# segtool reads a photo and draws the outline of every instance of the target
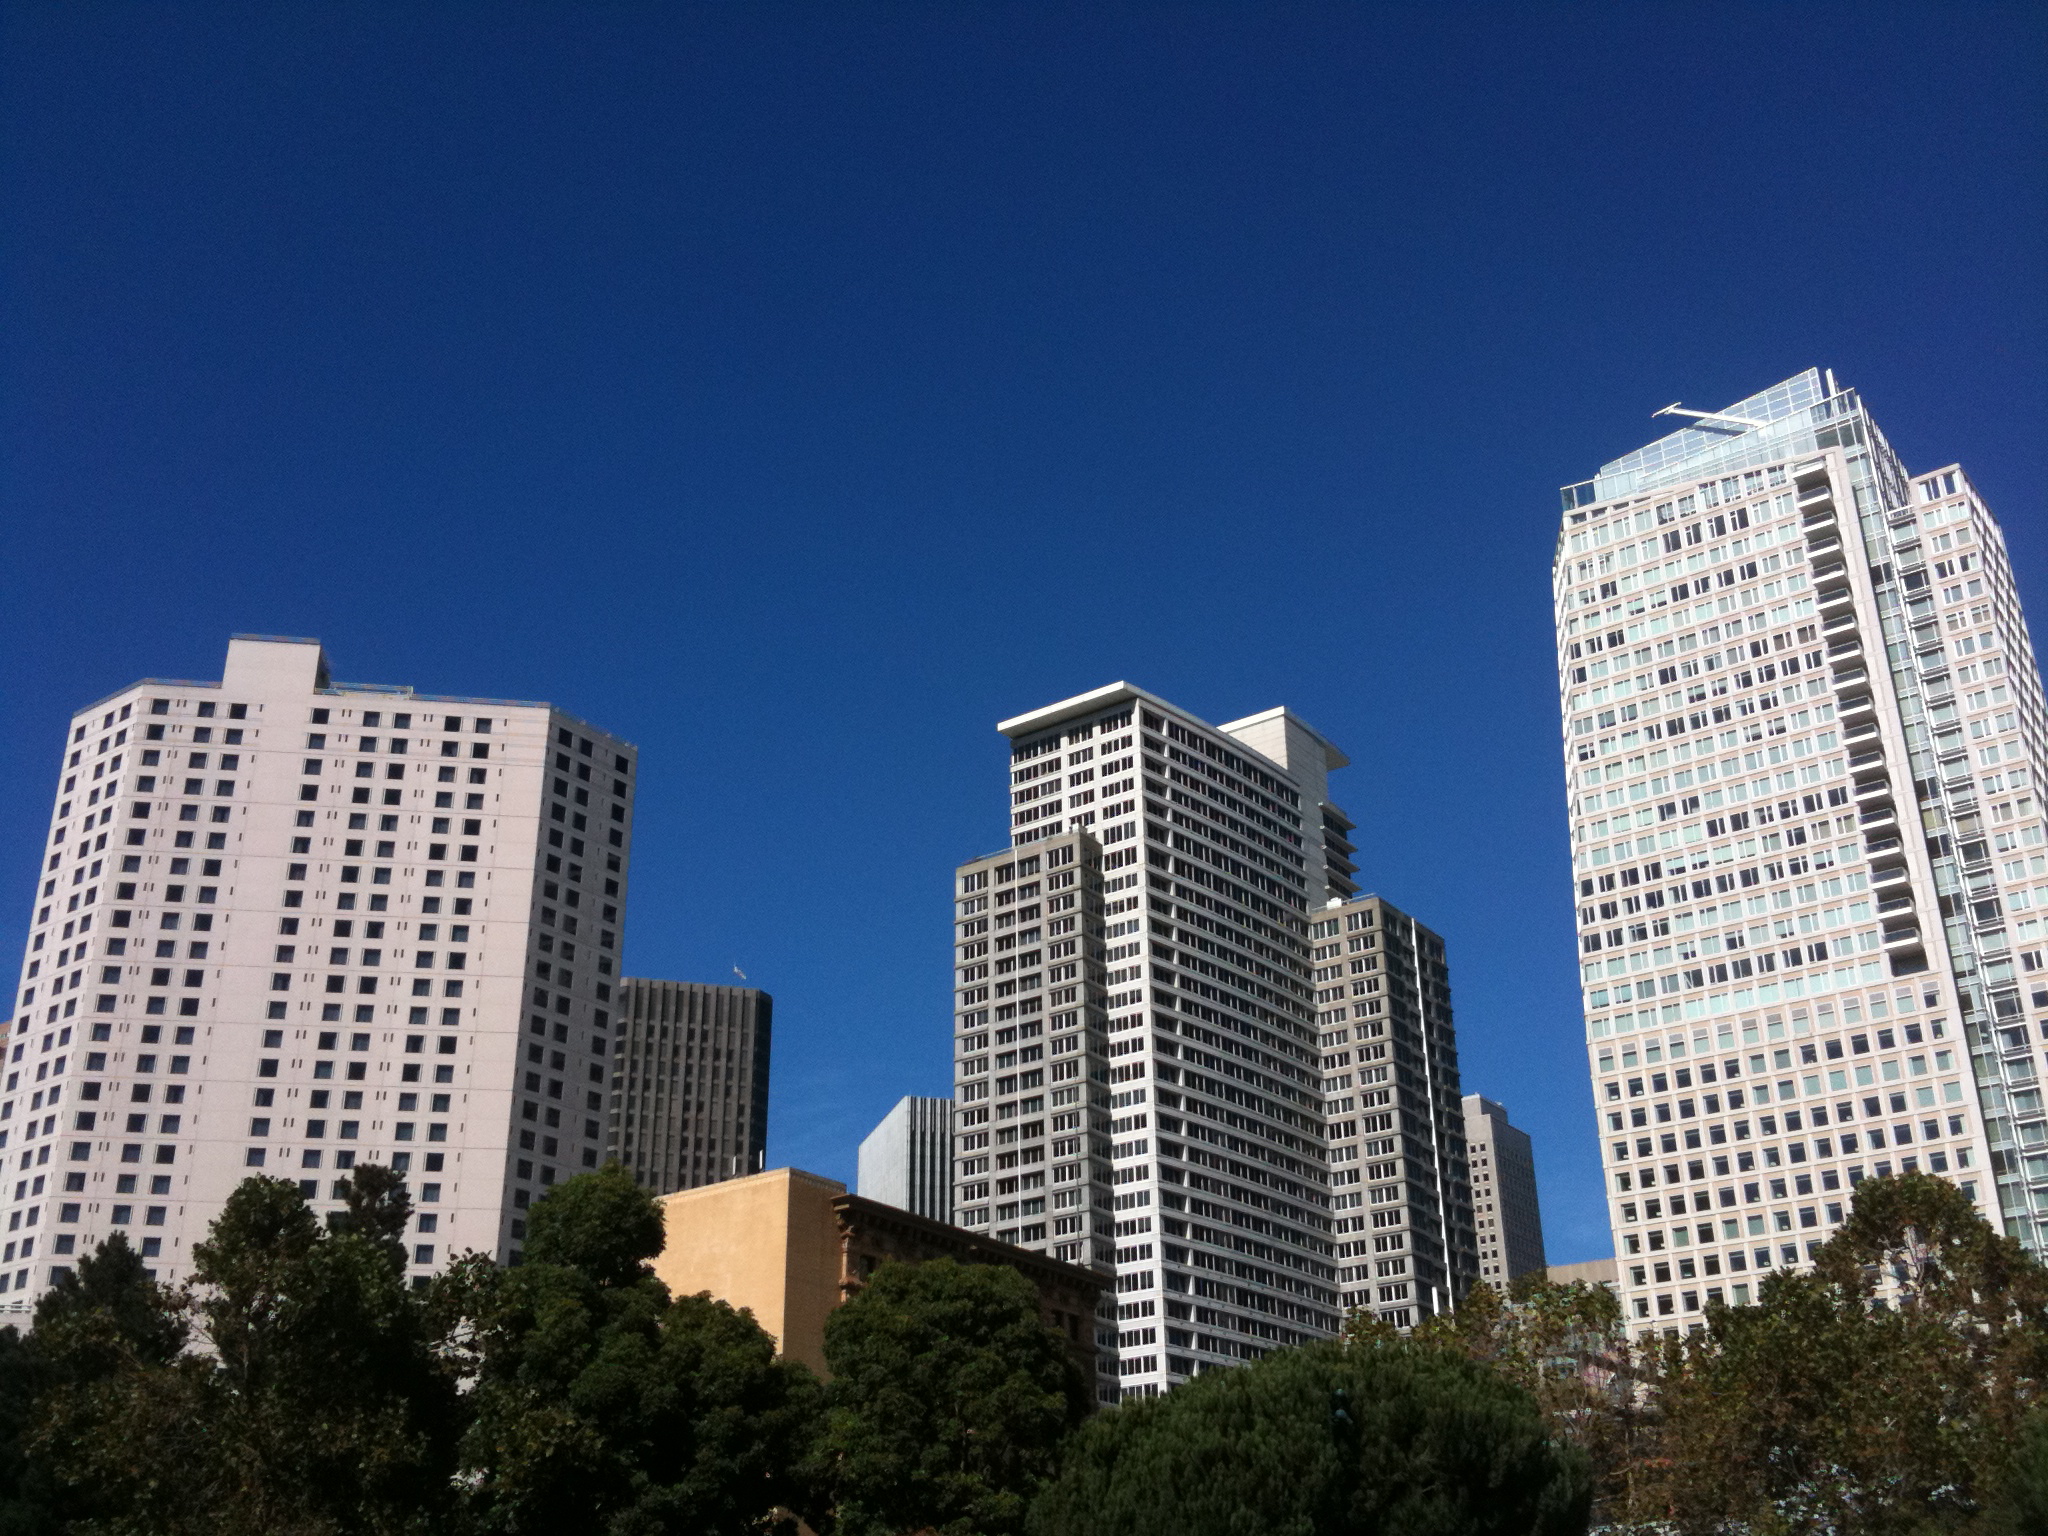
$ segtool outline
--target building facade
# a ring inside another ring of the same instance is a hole
[[[947,1260],[959,1264],[1000,1264],[1020,1272],[1036,1288],[1044,1323],[1067,1341],[1076,1364],[1091,1376],[1115,1361],[1098,1353],[1092,1334],[1106,1280],[1095,1268],[1061,1262],[847,1191],[834,1180],[786,1167],[663,1198],[664,1248],[651,1267],[677,1296],[704,1292],[751,1312],[782,1353],[829,1377],[825,1354],[826,1324],[831,1312],[861,1290],[882,1265]],[[1112,1373],[1097,1392],[1099,1401],[1113,1397],[1116,1379]]]
[[[1126,1395],[1152,1394],[1188,1376],[1336,1332],[1341,1308],[1329,1225],[1328,1144],[1308,939],[1309,912],[1354,894],[1346,821],[1328,801],[1327,774],[1344,756],[1284,709],[1215,727],[1142,690],[1120,683],[1000,723],[1010,746],[1012,847],[962,865],[956,878],[956,1222],[1113,1276],[1115,1317],[1105,1315],[1097,1336]]]
[[[1528,1135],[1510,1123],[1505,1106],[1476,1094],[1462,1099],[1466,1150],[1470,1171],[1479,1278],[1502,1290],[1520,1274],[1547,1268],[1532,1148]]]
[[[757,989],[627,977],[621,982],[615,1054],[612,1061],[609,1150],[643,1187],[661,1194],[756,1173],[764,1168],[772,1027],[772,997]]]
[[[258,1173],[295,1180],[319,1210],[334,1208],[336,1184],[360,1159],[405,1170],[418,1211],[406,1245],[414,1283],[465,1248],[516,1258],[530,1201],[555,1180],[599,1165],[631,834],[635,754],[629,745],[547,705],[415,694],[410,688],[332,682],[317,642],[236,636],[220,682],[143,680],[77,713],[66,734],[44,866],[38,872],[0,1117],[6,1224],[0,1309],[20,1312],[84,1251],[123,1230],[161,1282],[188,1278],[191,1251],[240,1179]]]
[[[940,1222],[952,1221],[953,1103],[950,1099],[907,1096],[898,1102],[857,1149],[858,1195]]]
[[[1606,465],[1594,480],[1566,488],[1553,584],[1587,1035],[1624,1308],[1639,1330],[1679,1330],[1712,1299],[1746,1303],[1764,1272],[1806,1265],[1863,1178],[1919,1169],[1948,1177],[2011,1233],[2041,1252],[2048,1207],[2048,1124],[2041,1097],[2041,913],[2048,903],[2040,798],[2045,735],[2040,679],[1998,526],[1960,468],[1908,475],[1855,393],[1811,370]]]
[[[1468,1292],[1476,1273],[1475,1229],[1445,950],[1441,938],[1377,895],[1333,902],[1312,917],[1310,929],[1330,1149],[1332,1226],[1343,1307],[1365,1309],[1398,1328],[1450,1309]]]

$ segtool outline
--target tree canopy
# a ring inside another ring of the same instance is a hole
[[[1390,1340],[1363,1344],[1329,1344],[1282,1351],[1246,1367],[1208,1372],[1163,1397],[1128,1403],[1087,1424],[1069,1449],[1061,1475],[1032,1511],[1032,1536],[1508,1536],[1576,1536],[1585,1529],[1591,1480],[1582,1454],[1554,1439],[1530,1394],[1492,1370],[1443,1349]]]
[[[817,1413],[818,1385],[803,1365],[776,1357],[774,1343],[749,1317],[706,1295],[673,1299],[646,1264],[662,1248],[662,1218],[654,1200],[615,1165],[556,1187],[532,1208],[525,1263],[508,1271],[473,1261],[444,1279],[439,1305],[469,1342],[467,1364],[475,1379],[462,1455],[469,1516],[481,1532],[592,1531],[627,1536],[739,1536],[794,1522],[778,1514],[803,1500],[798,1472]]]
[[[1060,1444],[1088,1412],[1092,1389],[1063,1338],[1044,1325],[1036,1289],[1021,1273],[999,1265],[962,1265],[945,1258],[924,1264],[887,1264],[826,1322],[826,1361],[831,1374],[824,1427],[812,1463],[818,1522],[834,1536],[886,1536],[926,1529],[947,1536],[1000,1536],[1021,1530],[1030,1500],[1055,1473]]]

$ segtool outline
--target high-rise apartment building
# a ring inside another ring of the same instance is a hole
[[[1341,1312],[1330,1230],[1328,1142],[1308,932],[1311,913],[1354,894],[1347,821],[1328,801],[1327,774],[1347,759],[1284,709],[1214,727],[1155,696],[1121,682],[1000,723],[1010,743],[1012,847],[962,865],[957,878],[957,1055],[955,1220],[965,1227],[1114,1273],[1117,1314],[1098,1334],[1128,1394],[1151,1393],[1196,1373],[1335,1332]]]
[[[1998,526],[1959,467],[1909,475],[1854,392],[1811,370],[1678,430],[1564,490],[1554,589],[1587,1035],[1624,1308],[1639,1329],[1673,1331],[1696,1321],[1706,1301],[1748,1302],[1763,1273],[1806,1264],[1865,1177],[1919,1170],[1944,1175],[2039,1252],[2048,1215],[2048,1122],[2041,1097],[2042,933],[2048,890],[2040,801],[2045,739],[2041,683]]]
[[[1465,1145],[1470,1171],[1479,1278],[1501,1290],[1521,1274],[1547,1268],[1531,1140],[1526,1133],[1510,1123],[1505,1106],[1474,1093],[1463,1098]]]
[[[949,1099],[908,1096],[898,1102],[857,1149],[858,1194],[937,1221],[952,1221],[953,1101]]]
[[[0,1306],[18,1313],[80,1254],[122,1230],[162,1282],[188,1278],[191,1250],[239,1180],[257,1173],[295,1180],[320,1209],[333,1209],[335,1181],[362,1160],[405,1170],[418,1210],[406,1246],[415,1282],[465,1248],[516,1257],[528,1203],[553,1181],[599,1164],[632,816],[634,749],[549,705],[417,694],[405,687],[333,683],[317,642],[236,636],[219,683],[144,679],[75,714],[63,745],[46,859],[38,873],[0,1115],[5,1236]]]
[[[613,1070],[608,1149],[643,1187],[662,1194],[762,1172],[765,1159],[773,998],[758,989],[627,977],[621,982]]]
[[[1330,1148],[1333,1232],[1342,1306],[1366,1309],[1399,1328],[1450,1308],[1469,1290],[1476,1273],[1475,1236],[1447,968],[1443,939],[1376,895],[1331,903],[1311,917],[1310,929]]]

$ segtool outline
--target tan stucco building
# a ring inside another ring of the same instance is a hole
[[[1046,1324],[1068,1340],[1077,1361],[1093,1380],[1097,1368],[1094,1330],[1105,1276],[849,1193],[837,1182],[790,1167],[662,1197],[667,1239],[653,1269],[676,1295],[705,1292],[750,1312],[784,1352],[823,1375],[825,1318],[886,1261],[919,1262],[945,1257],[964,1263],[1000,1263],[1019,1270],[1037,1287]]]

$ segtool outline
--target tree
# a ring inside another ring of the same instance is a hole
[[[1838,1532],[1861,1536],[1960,1528],[1986,1515],[2028,1471],[2016,1456],[2048,1376],[2048,1276],[2015,1242],[1992,1231],[1961,1193],[1942,1179],[1911,1174],[1861,1184],[1849,1221],[1821,1248],[1811,1274],[1775,1274],[1762,1285],[1756,1307],[1714,1310],[1706,1330],[1669,1349],[1656,1403],[1662,1419],[1662,1504],[1677,1526],[1704,1531],[1742,1523],[1759,1532]]]
[[[182,1352],[189,1330],[171,1297],[151,1280],[125,1236],[116,1233],[38,1300],[34,1330],[25,1340],[12,1327],[0,1332],[0,1536],[42,1536],[104,1508],[100,1488],[63,1477],[58,1459],[40,1452],[54,1420],[83,1428],[96,1423],[112,1383],[131,1373],[164,1369]]]
[[[961,1265],[943,1258],[926,1264],[887,1264],[827,1320],[825,1347],[829,1370],[826,1422],[812,1466],[822,1528],[838,1536],[884,1536],[925,1528],[945,1536],[999,1536],[1021,1530],[1029,1502],[1056,1473],[1058,1448],[1091,1406],[1089,1385],[1064,1339],[1043,1324],[1037,1291],[1018,1271],[995,1265]]]
[[[243,1181],[194,1253],[195,1282],[184,1308],[197,1318],[205,1351],[171,1358],[131,1350],[89,1388],[54,1397],[38,1445],[72,1484],[95,1491],[96,1530],[175,1533],[397,1533],[443,1529],[450,1512],[456,1401],[453,1385],[437,1367],[403,1277],[403,1253],[388,1238],[409,1213],[401,1182],[385,1170],[364,1168],[350,1183],[357,1196],[335,1232],[323,1232],[294,1184],[260,1177]]]
[[[434,1305],[464,1346],[465,1369],[474,1372],[473,1421],[462,1444],[469,1515],[485,1531],[599,1530],[618,1536],[739,1536],[772,1528],[800,1495],[794,1473],[816,1420],[817,1385],[804,1366],[776,1358],[773,1341],[748,1316],[704,1295],[673,1300],[645,1263],[663,1246],[662,1220],[653,1199],[615,1164],[559,1185],[533,1206],[523,1264],[503,1272],[482,1261],[459,1266],[441,1281]]]
[[[1253,1365],[1205,1373],[1164,1397],[1125,1404],[1098,1417],[1077,1434],[1059,1478],[1031,1510],[1032,1536],[1510,1536],[1575,1536],[1585,1530],[1591,1483],[1582,1453],[1556,1442],[1532,1398],[1497,1372],[1441,1347],[1392,1341],[1319,1345],[1280,1351]]]
[[[1426,1318],[1410,1335],[1413,1345],[1451,1350],[1499,1373],[1533,1397],[1554,1437],[1585,1452],[1593,1475],[1596,1521],[1603,1524],[1633,1509],[1638,1463],[1648,1452],[1651,1437],[1641,1398],[1645,1367],[1631,1350],[1617,1299],[1607,1287],[1579,1282],[1555,1285],[1540,1271],[1519,1276],[1506,1292],[1481,1282],[1455,1311]],[[1347,1322],[1347,1336],[1358,1343],[1394,1337],[1394,1331],[1361,1309]]]

